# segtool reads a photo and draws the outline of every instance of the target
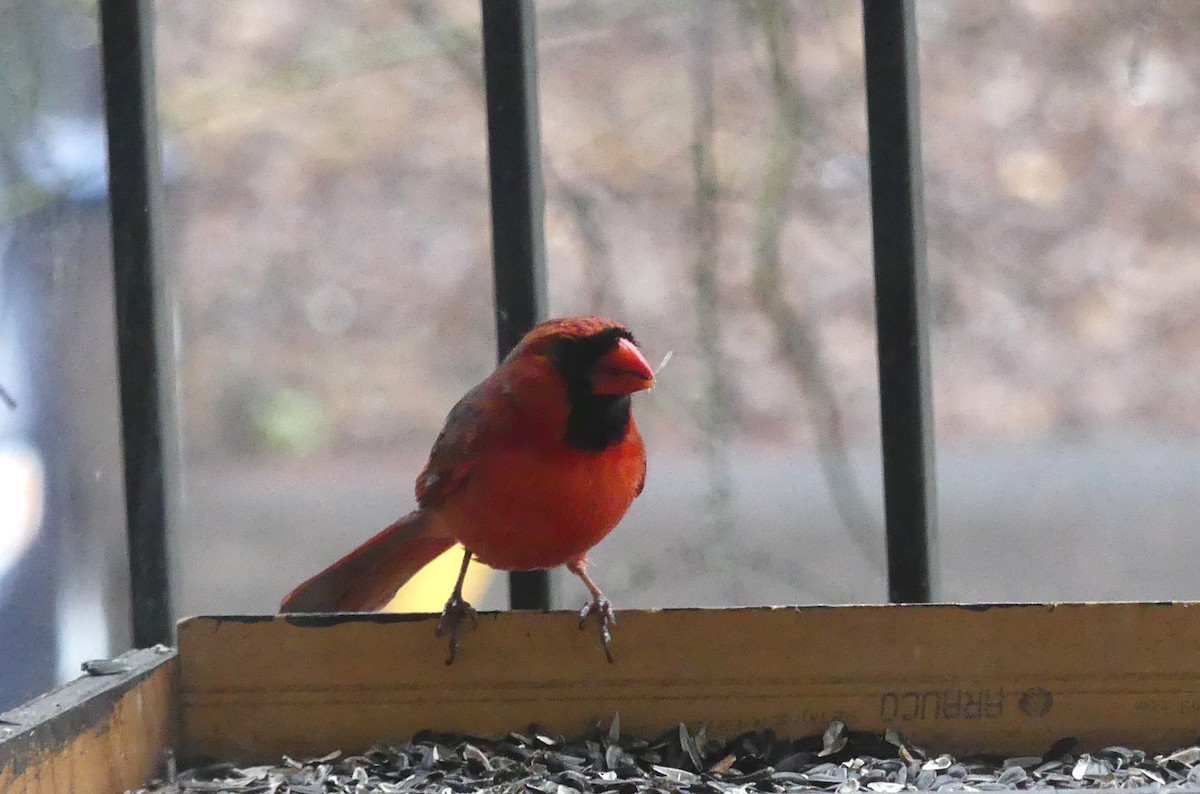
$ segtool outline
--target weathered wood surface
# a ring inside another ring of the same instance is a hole
[[[116,660],[129,669],[108,675],[85,675],[0,716],[0,792],[7,794],[118,794],[142,784],[159,771],[164,751],[174,740],[176,652],[172,649],[149,649],[129,652]]]
[[[710,737],[769,727],[782,734],[812,735],[836,717],[863,731],[897,726],[914,741],[937,751],[1041,754],[1056,738],[1075,735],[1085,747],[1117,743],[1153,750],[1194,743],[1200,723],[1200,604],[941,605],[620,611],[614,639],[615,665],[605,662],[592,624],[581,632],[574,613],[487,613],[465,634],[457,662],[447,667],[445,641],[435,637],[433,615],[385,615],[198,617],[180,623],[181,743],[188,753],[242,760],[268,760],[280,755],[351,751],[426,728],[503,733],[535,722],[568,735],[620,710],[624,729],[653,735],[676,722],[707,723]]]

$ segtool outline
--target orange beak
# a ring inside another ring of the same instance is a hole
[[[654,385],[654,374],[649,364],[637,347],[627,339],[621,338],[616,348],[597,362],[593,369],[591,379],[593,393],[599,395],[626,395],[650,388]]]

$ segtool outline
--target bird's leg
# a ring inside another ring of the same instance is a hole
[[[472,558],[471,550],[465,550],[463,560],[456,584],[448,601],[447,601],[435,632],[435,636],[441,636],[448,631],[450,636],[449,645],[450,655],[445,664],[452,664],[455,659],[459,642],[458,634],[461,622],[464,616],[470,618],[473,626],[475,626],[477,614],[475,609],[462,598],[462,591],[469,564]]]
[[[577,575],[588,589],[592,597],[591,602],[580,610],[580,629],[592,614],[598,615],[601,642],[606,656],[610,663],[615,662],[611,650],[611,634],[610,627],[616,625],[616,618],[611,603],[595,583],[591,579],[586,572],[584,558],[571,561],[567,566],[568,570]]]

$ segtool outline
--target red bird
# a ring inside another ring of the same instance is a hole
[[[616,526],[643,488],[646,471],[646,450],[631,411],[631,394],[654,386],[655,375],[627,328],[603,317],[575,317],[548,321],[533,327],[489,377],[468,392],[451,410],[415,486],[417,508],[297,588],[282,601],[281,613],[380,610],[411,577],[458,541],[466,550],[458,579],[440,619],[435,635],[450,634],[450,664],[458,651],[458,628],[464,615],[474,620],[475,611],[462,597],[462,587],[472,556],[497,570],[542,570],[564,565],[582,580],[593,600],[580,611],[580,628],[593,613],[599,618],[601,643],[611,663],[610,626],[616,623],[610,602],[586,573],[586,554]]]

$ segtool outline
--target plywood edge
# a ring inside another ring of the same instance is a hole
[[[0,715],[0,792],[7,794],[57,794],[68,791],[74,794],[117,794],[141,786],[160,769],[165,750],[173,744],[176,734],[175,692],[178,655],[174,649],[160,648],[131,651],[117,658],[99,675],[85,675]]]
[[[426,729],[497,734],[539,723],[549,731],[570,734],[620,711],[623,728],[651,736],[678,722],[708,725],[710,737],[768,728],[789,736],[818,735],[836,717],[858,731],[898,728],[920,745],[942,752],[1042,753],[1054,740],[1074,735],[1083,747],[1121,743],[1152,751],[1195,741],[1200,709],[1200,608],[1188,603],[820,606],[711,609],[621,610],[614,638],[615,664],[606,663],[591,625],[581,632],[576,612],[486,612],[464,637],[456,664],[447,667],[445,639],[435,637],[436,614],[200,615],[179,623],[181,742],[191,754],[250,762],[298,754],[357,750]]]

